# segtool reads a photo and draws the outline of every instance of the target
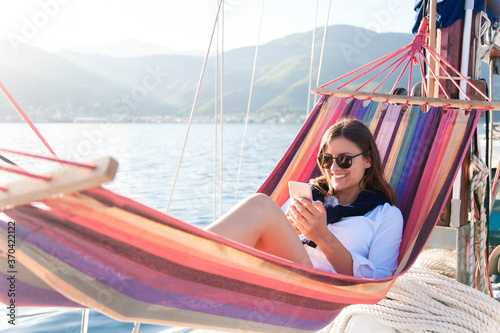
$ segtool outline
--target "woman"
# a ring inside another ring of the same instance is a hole
[[[313,186],[313,202],[302,198],[291,199],[286,213],[267,196],[263,194],[256,194],[242,201],[223,217],[207,228],[207,230],[263,251],[298,263],[328,271],[364,278],[381,278],[391,276],[397,267],[397,260],[402,236],[403,220],[401,213],[395,205],[395,193],[383,176],[380,156],[374,139],[368,128],[360,120],[344,119],[330,127],[323,136],[318,156],[318,164],[323,176],[309,181]]]

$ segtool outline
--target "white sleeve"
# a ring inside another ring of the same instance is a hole
[[[404,224],[402,215],[400,211],[397,207],[385,204],[375,217],[379,225],[375,233],[367,258],[355,253],[351,253],[353,261],[353,272],[355,277],[378,279],[392,276],[397,267],[400,245],[402,240],[403,224]]]

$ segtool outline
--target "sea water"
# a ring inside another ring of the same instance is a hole
[[[300,124],[249,124],[241,156],[245,128],[243,124],[224,124],[222,134],[219,127],[212,124],[192,124],[186,141],[187,124],[136,124],[94,123],[90,124],[60,123],[44,123],[36,125],[59,158],[86,162],[110,155],[120,163],[115,180],[104,187],[163,212],[167,210],[168,202],[172,196],[169,214],[189,223],[202,227],[230,209],[234,203],[255,192],[271,172],[295,137],[300,128]],[[24,308],[17,311],[15,327],[9,324],[5,309],[1,311],[0,330],[7,332],[81,332],[82,309],[38,308]],[[0,123],[0,147],[50,156],[50,154],[30,128],[25,123]],[[91,309],[89,317],[89,333],[132,332],[133,324],[116,321]],[[36,172],[48,172],[59,166],[11,154],[2,154],[29,171]],[[142,325],[139,332],[162,332],[169,326]],[[2,172],[0,176],[0,184],[19,178]],[[185,143],[182,162],[178,163]]]

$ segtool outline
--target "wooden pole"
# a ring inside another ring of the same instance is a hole
[[[310,92],[318,94],[333,95],[338,97],[353,98],[363,100],[367,99],[379,102],[384,102],[397,104],[418,105],[425,105],[439,107],[445,106],[449,108],[466,109],[472,109],[485,110],[489,109],[494,110],[500,110],[500,102],[494,102],[474,100],[463,100],[439,98],[433,98],[414,96],[408,96],[396,95],[377,93],[357,91],[352,91],[327,88],[313,88]]]

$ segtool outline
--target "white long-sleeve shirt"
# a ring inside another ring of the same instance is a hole
[[[363,216],[356,216],[343,218],[338,222],[328,225],[328,228],[351,254],[353,261],[353,273],[355,277],[377,279],[391,276],[397,268],[399,251],[400,245],[402,240],[403,224],[403,219],[400,209],[387,203],[378,206]],[[319,247],[313,248],[307,245],[304,245],[314,267],[323,270],[331,272],[336,272],[330,263]],[[333,205],[338,204],[337,198],[333,198],[329,203]],[[286,212],[287,204],[283,207]]]

